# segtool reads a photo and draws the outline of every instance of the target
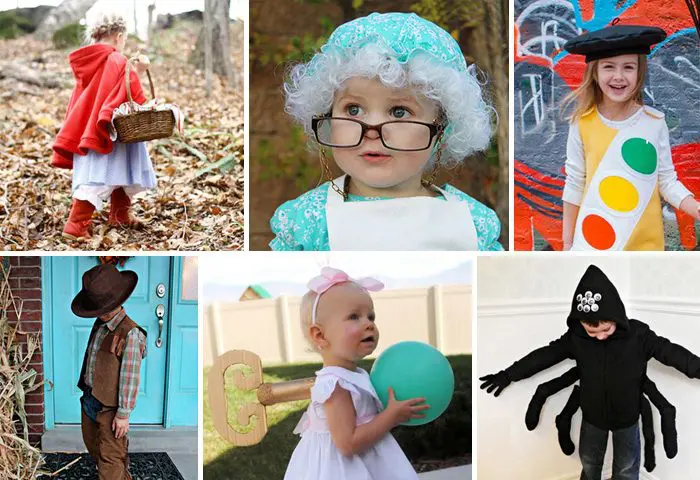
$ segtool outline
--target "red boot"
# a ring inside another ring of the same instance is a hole
[[[91,219],[95,208],[89,201],[74,199],[73,200],[68,220],[63,230],[63,237],[72,241],[87,239],[91,238],[90,229],[91,231]]]
[[[130,214],[131,200],[122,187],[120,187],[112,191],[109,218],[109,224],[115,226],[123,226],[138,229],[143,228],[143,223],[135,218]]]

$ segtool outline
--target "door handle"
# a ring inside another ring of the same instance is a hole
[[[159,325],[158,337],[156,340],[155,344],[157,348],[162,348],[162,334],[164,323],[164,317],[165,309],[163,304],[159,304],[156,308],[156,315],[158,319],[158,327]]]

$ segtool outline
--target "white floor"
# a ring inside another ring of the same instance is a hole
[[[420,480],[470,480],[472,477],[472,468],[470,464],[465,466],[456,467],[419,474]]]

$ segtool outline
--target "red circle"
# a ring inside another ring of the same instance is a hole
[[[607,250],[614,245],[616,237],[615,231],[608,221],[598,215],[592,214],[584,218],[582,224],[582,233],[587,242],[594,248],[598,250]]]

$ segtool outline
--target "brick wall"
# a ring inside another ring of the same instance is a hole
[[[42,325],[41,300],[41,257],[10,257],[10,287],[15,297],[22,299],[23,303],[21,315],[21,331],[41,334]],[[26,410],[29,427],[30,441],[33,445],[38,445],[44,430],[44,395],[42,387],[26,395]],[[33,356],[30,366],[38,372],[36,382],[44,380],[44,374],[41,350]],[[9,311],[8,316],[11,323],[18,321],[14,313]],[[21,432],[21,424],[18,424],[18,431]],[[21,335],[19,341],[26,341]]]

